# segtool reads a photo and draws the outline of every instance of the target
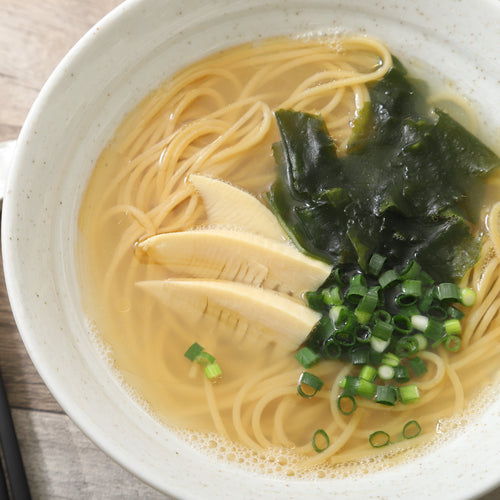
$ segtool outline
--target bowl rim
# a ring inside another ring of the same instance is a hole
[[[114,9],[93,27],[66,55],[47,81],[30,111],[21,132],[13,162],[14,168],[9,176],[2,214],[2,250],[4,257],[4,272],[10,301],[15,320],[27,350],[38,372],[63,409],[84,433],[118,463],[158,489],[164,489],[164,484],[143,470],[138,473],[137,466],[132,456],[124,456],[122,450],[115,448],[113,442],[109,442],[107,438],[87,415],[82,414],[71,395],[59,390],[57,382],[54,378],[54,372],[37,350],[37,344],[33,338],[33,323],[26,320],[26,310],[28,306],[21,298],[26,296],[22,290],[18,272],[21,265],[18,261],[17,267],[12,267],[11,263],[16,262],[18,248],[12,244],[11,238],[15,231],[14,226],[18,217],[16,201],[21,191],[20,185],[21,179],[18,172],[22,170],[21,166],[28,162],[39,116],[44,114],[49,102],[60,89],[61,82],[67,80],[69,71],[76,68],[79,61],[86,58],[90,47],[99,46],[96,35],[116,28],[124,17],[138,15],[145,6],[153,5],[155,1],[128,0]],[[486,487],[477,485],[468,491],[468,494],[477,495],[495,487],[500,478],[491,476]],[[176,489],[174,485],[168,492],[188,498],[190,494],[183,486]],[[224,3],[216,0],[215,4],[220,5]],[[495,5],[490,1],[491,6]]]

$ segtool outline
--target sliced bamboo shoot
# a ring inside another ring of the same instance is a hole
[[[288,241],[287,235],[272,212],[256,198],[244,190],[235,187],[226,182],[198,174],[191,174],[188,179],[193,185],[203,199],[208,220],[208,224],[234,227],[280,241]]]
[[[308,335],[320,318],[320,314],[306,306],[276,292],[238,283],[216,280],[159,280],[138,282],[137,285],[160,300],[166,306],[178,308],[180,302],[195,306],[203,311],[214,304],[220,306],[222,310],[230,311],[236,315],[244,317],[250,324],[254,323],[262,326],[268,337],[267,340],[289,351],[295,350],[304,342]],[[188,306],[185,314],[190,314]]]
[[[138,244],[139,248],[146,253],[157,263],[162,265],[177,275],[205,279],[217,279],[240,282],[278,291],[302,299],[303,293],[309,290],[315,290],[324,282],[331,272],[331,266],[321,261],[306,256],[289,244],[246,232],[222,229],[201,229],[197,230],[162,234],[150,237]]]

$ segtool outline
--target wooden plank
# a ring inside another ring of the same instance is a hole
[[[79,430],[66,415],[24,410],[13,410],[13,418],[18,434],[20,447],[32,496],[36,500],[107,498],[105,499],[146,499],[150,500],[171,498],[163,495],[130,474],[101,451],[87,438]]]
[[[29,0],[0,0],[0,97],[2,101],[0,108],[0,140],[13,139],[17,138],[18,133],[30,107],[44,83],[58,63],[74,44],[101,18],[120,3],[120,0],[94,0],[90,1],[70,0],[47,0],[40,2]]]

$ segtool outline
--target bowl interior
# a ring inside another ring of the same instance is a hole
[[[447,80],[477,109],[482,135],[491,145],[500,128],[499,66],[492,48],[498,46],[499,6],[492,1],[472,2],[390,1],[349,0],[275,1],[173,0],[129,0],[115,10],[86,35],[59,65],[39,96],[22,130],[3,208],[2,239],[6,281],[13,310],[21,335],[39,373],[66,412],[96,444],[129,470],[159,490],[184,498],[233,498],[236,489],[243,498],[299,498],[305,495],[325,496],[332,491],[345,498],[378,498],[379,484],[391,484],[387,496],[420,493],[422,497],[465,498],[493,487],[500,478],[500,453],[498,425],[500,421],[500,397],[495,400],[453,440],[408,464],[383,472],[357,478],[355,489],[349,479],[307,482],[286,481],[251,474],[232,465],[209,460],[159,424],[134,403],[117,382],[90,339],[88,323],[81,308],[75,249],[78,237],[77,219],[81,198],[96,159],[125,114],[151,90],[179,68],[222,48],[268,36],[313,32],[334,33],[352,32],[365,33],[383,40],[397,56],[429,81]],[[183,471],[197,471],[197,479]]]

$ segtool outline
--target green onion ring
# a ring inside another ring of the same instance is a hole
[[[428,310],[428,314],[434,319],[440,321],[444,321],[448,316],[447,310],[438,305],[432,305]]]
[[[319,429],[313,434],[312,441],[312,446],[314,450],[318,453],[320,453],[324,451],[329,447],[330,443],[330,441],[327,433],[323,429]],[[325,440],[325,444],[323,447],[319,447],[316,442],[317,437],[320,436]]]
[[[297,390],[298,394],[304,398],[311,398],[323,387],[324,383],[320,378],[310,372],[304,371],[300,376],[299,381],[297,386]],[[303,384],[311,388],[313,392],[309,393],[310,392],[305,392],[302,388]]]
[[[340,357],[342,351],[341,347],[333,337],[330,337],[324,344],[322,348],[322,351],[324,355],[330,359],[334,360]]]
[[[415,420],[410,420],[412,421],[409,421],[404,425],[402,434],[405,439],[411,439],[416,437],[420,434],[422,429],[421,428],[420,424]],[[414,432],[411,432],[412,428],[414,428]]]
[[[451,352],[457,352],[460,348],[461,344],[461,340],[459,336],[455,335],[448,335],[445,339],[444,343],[447,350]]]
[[[392,323],[396,331],[397,331],[404,334],[410,334],[413,328],[413,327],[410,320],[407,316],[400,314],[398,314],[392,317]]]
[[[370,445],[374,448],[380,448],[386,446],[391,443],[390,442],[390,437],[388,433],[384,431],[380,430],[378,430],[369,435],[369,439]],[[381,438],[385,438],[379,442],[378,442]]]
[[[353,413],[356,410],[357,404],[354,397],[350,395],[340,395],[337,400],[337,405],[340,412],[345,415],[349,415]],[[342,407],[342,402],[345,398],[350,400],[352,404],[352,408],[348,411],[344,410]]]

